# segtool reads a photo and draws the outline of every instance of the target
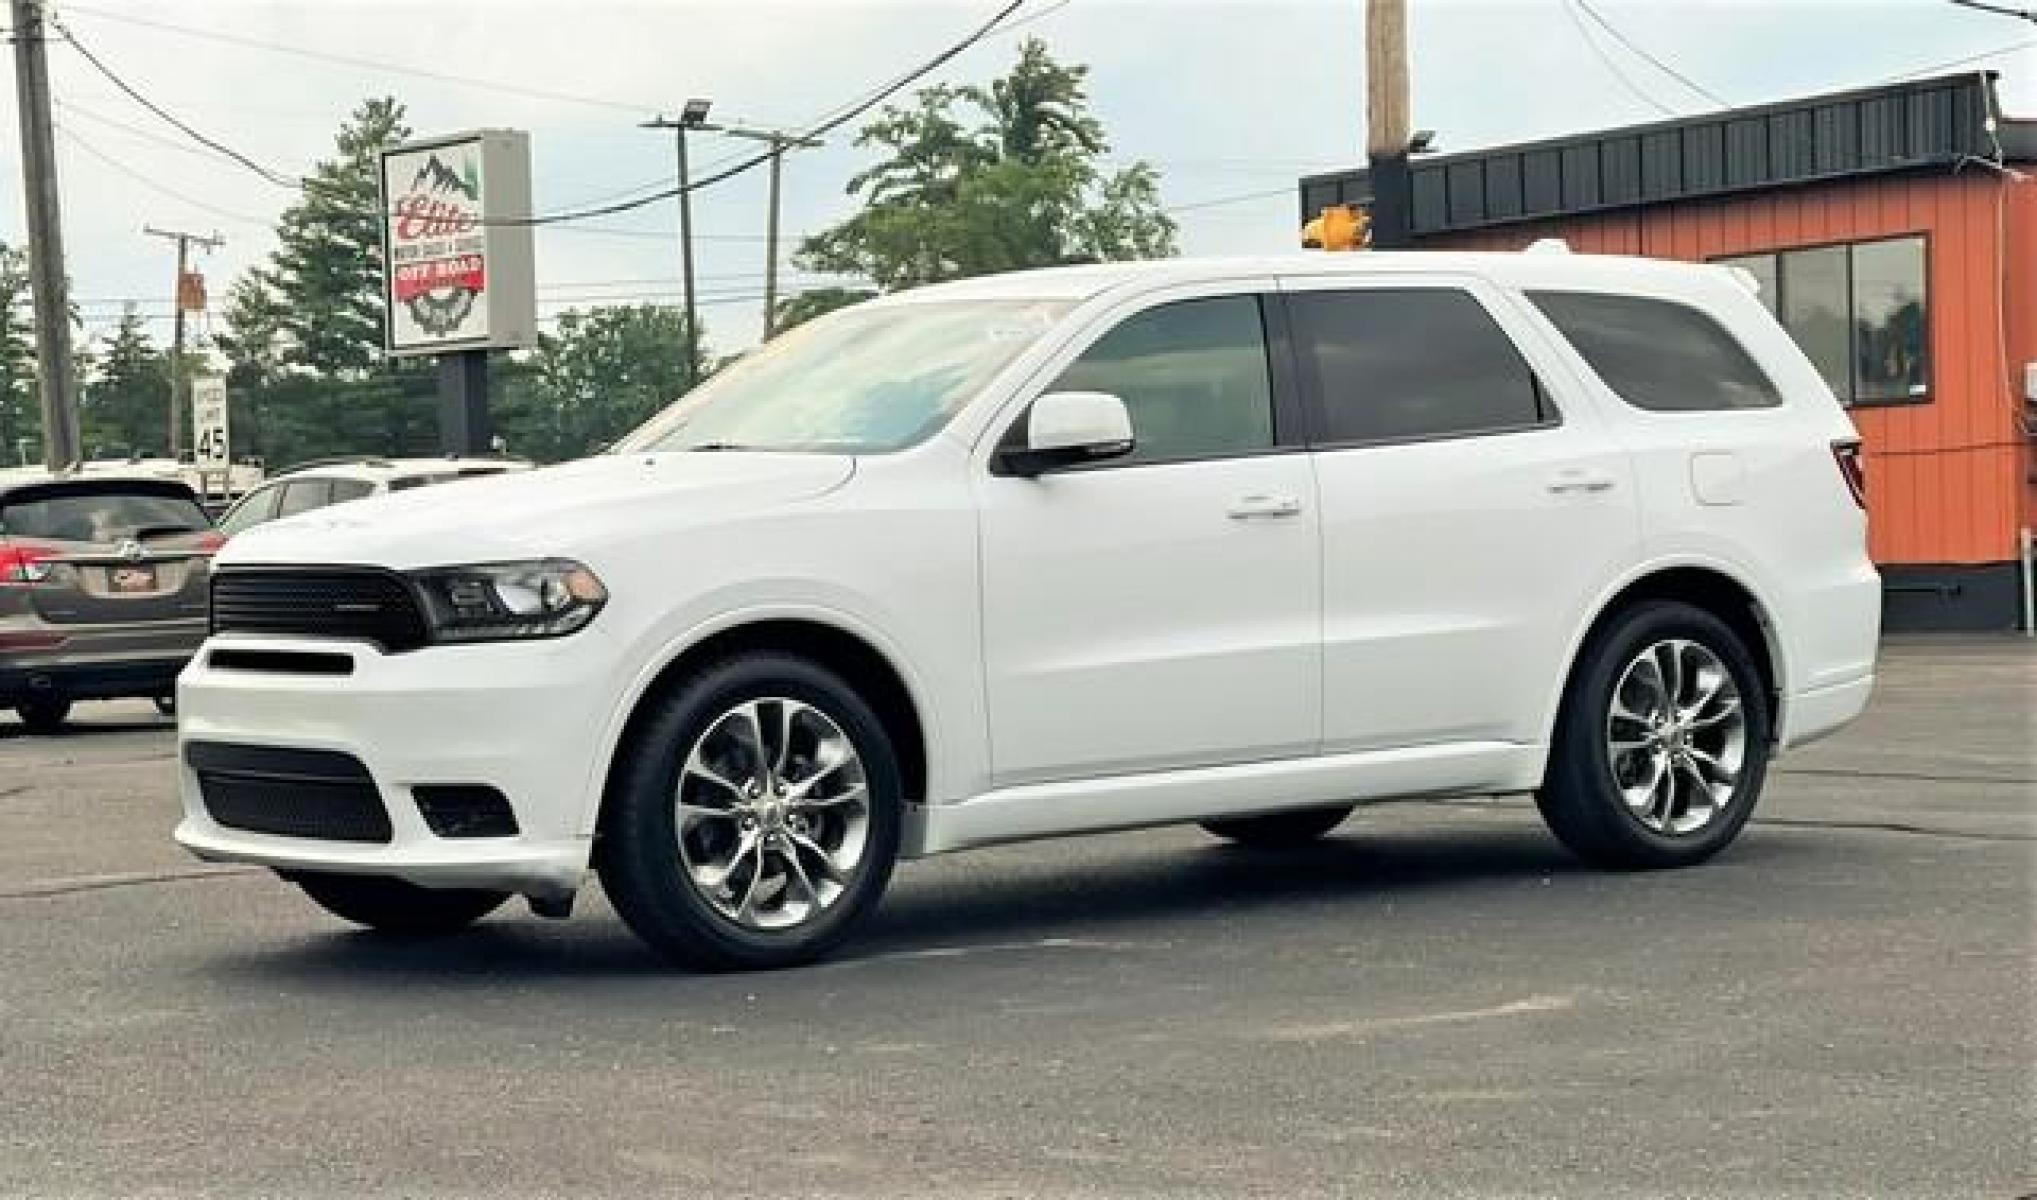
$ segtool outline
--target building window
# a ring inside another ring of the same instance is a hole
[[[1925,240],[1920,235],[1866,242],[1720,259],[1721,264],[1746,268],[1760,281],[1762,302],[1775,314],[1843,403],[1862,405],[1915,402],[1928,399],[1928,314]]]

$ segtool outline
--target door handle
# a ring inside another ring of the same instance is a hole
[[[1302,507],[1300,500],[1294,497],[1263,494],[1251,494],[1236,500],[1228,512],[1229,519],[1242,520],[1291,517],[1301,513]]]
[[[1582,469],[1566,469],[1555,473],[1549,480],[1546,486],[1549,492],[1555,494],[1590,494],[1610,491],[1615,485],[1614,479],[1607,473]]]

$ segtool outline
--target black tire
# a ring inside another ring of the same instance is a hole
[[[835,673],[808,660],[779,652],[752,652],[726,659],[705,669],[686,686],[652,700],[620,754],[602,819],[595,857],[599,876],[613,907],[635,933],[668,960],[687,967],[709,970],[776,969],[810,962],[837,946],[881,896],[895,864],[901,831],[903,789],[896,754],[883,725],[868,703]],[[682,763],[709,726],[740,703],[776,697],[796,701],[820,711],[841,731],[862,761],[868,811],[863,854],[836,897],[819,913],[787,929],[767,930],[737,923],[696,890],[678,853],[676,797]]]
[[[1769,691],[1749,650],[1731,628],[1707,611],[1677,601],[1648,601],[1619,613],[1585,645],[1566,688],[1537,805],[1553,834],[1578,857],[1596,866],[1618,869],[1674,868],[1702,863],[1731,843],[1751,816],[1761,792],[1771,749],[1771,716]],[[1626,668],[1647,648],[1674,639],[1689,640],[1707,649],[1725,668],[1739,694],[1744,721],[1744,750],[1739,775],[1727,798],[1705,824],[1684,834],[1653,829],[1621,799],[1606,731],[1614,693]]]
[[[32,697],[18,702],[16,708],[19,718],[30,733],[41,735],[52,735],[62,732],[72,707],[72,700],[60,697]]]
[[[1342,823],[1355,810],[1353,804],[1254,816],[1200,821],[1200,826],[1213,836],[1257,849],[1291,849],[1315,842]]]
[[[391,877],[320,873],[297,874],[292,879],[312,901],[334,915],[383,934],[400,937],[428,937],[449,934],[465,928],[501,906],[511,896],[507,892],[461,889],[428,889]]]

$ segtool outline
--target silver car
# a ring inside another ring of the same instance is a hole
[[[176,678],[206,636],[210,557],[221,541],[190,487],[176,480],[68,475],[33,472],[0,473],[0,706],[13,707],[32,732],[60,730],[75,700],[125,697],[153,698],[167,712],[173,701]]]

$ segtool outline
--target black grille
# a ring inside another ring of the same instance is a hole
[[[428,639],[428,631],[415,594],[399,576],[387,571],[347,568],[223,568],[212,577],[211,628],[214,633],[233,632],[367,640],[393,653],[420,648]]]
[[[201,797],[212,818],[221,826],[253,832],[311,839],[386,843],[392,839],[392,827],[380,796],[365,766],[349,754],[337,752],[198,742],[186,746],[186,760],[197,776]]]
[[[507,799],[498,789],[484,785],[420,785],[411,789],[420,812],[433,834],[446,838],[465,838],[515,836],[519,828]]]

